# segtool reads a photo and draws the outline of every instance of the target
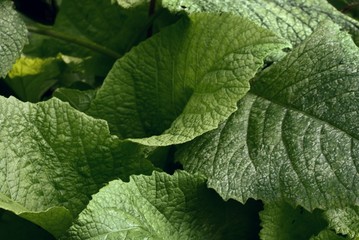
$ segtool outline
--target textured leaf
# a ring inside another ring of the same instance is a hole
[[[359,206],[354,206],[356,207],[349,207],[342,209],[331,209],[324,212],[324,214],[326,217],[329,223],[329,227],[334,230],[338,233],[340,234],[347,235],[354,239],[359,239]]]
[[[330,230],[323,230],[316,236],[311,237],[310,240],[340,240],[351,239],[341,236],[337,235],[336,233]]]
[[[163,0],[162,5],[175,12],[181,11],[194,12],[227,12],[237,14],[241,16],[247,17],[264,27],[268,28],[286,39],[290,40],[292,44],[296,45],[312,33],[313,29],[317,28],[318,24],[325,20],[332,20],[341,25],[354,34],[359,36],[359,23],[338,11],[325,0],[250,0],[252,1],[244,0],[229,1],[217,0]]]
[[[238,103],[238,110],[218,129],[202,136],[184,147],[178,156],[187,171],[204,173],[209,179],[208,184],[218,192],[224,199],[233,198],[243,202],[250,198],[261,199],[266,203],[274,201],[288,201],[292,206],[300,205],[308,209],[320,208],[324,209],[359,204],[359,175],[358,171],[359,157],[359,51],[347,33],[340,32],[338,26],[329,23],[324,25],[282,60],[266,71],[253,82],[251,92]]]
[[[40,100],[43,94],[53,86],[57,81],[56,77],[60,76],[61,70],[61,66],[63,62],[58,58],[49,58],[45,59],[35,58],[21,57],[13,66],[12,70],[9,72],[8,76],[5,81],[13,90],[20,99],[24,101],[36,102]]]
[[[58,98],[62,100],[62,101],[69,102],[71,106],[72,106],[80,111],[84,111],[88,110],[92,101],[95,97],[96,93],[96,90],[89,90],[81,91],[76,89],[60,88],[56,89],[56,90],[53,95]]]
[[[59,230],[69,225],[68,210],[73,218],[85,207],[91,195],[98,191],[102,186],[110,180],[120,177],[125,180],[132,174],[139,173],[148,173],[152,171],[151,165],[141,159],[141,149],[133,143],[120,142],[116,137],[110,135],[107,124],[101,120],[96,120],[75,110],[68,105],[56,99],[36,104],[23,103],[13,98],[8,99],[0,98],[0,150],[0,194],[0,207],[13,212],[40,225],[55,235],[59,234]]]
[[[249,89],[249,81],[262,66],[265,58],[269,55],[279,52],[289,45],[283,40],[278,38],[268,31],[255,25],[251,22],[238,16],[207,14],[197,14],[191,16],[190,20],[186,18],[174,25],[168,28],[132,50],[115,64],[93,102],[89,112],[91,115],[108,120],[112,132],[124,138],[136,138],[149,137],[149,138],[133,140],[148,145],[167,145],[186,142],[203,133],[215,128],[232,113],[236,110],[236,103]]]
[[[5,77],[5,76],[11,68],[12,65],[15,61],[20,55],[22,49],[27,42],[27,32],[26,28],[24,24],[18,15],[13,9],[12,2],[7,0],[0,0],[0,77]]]
[[[261,240],[286,240],[290,239],[301,240],[306,240],[313,236],[317,234],[327,225],[325,220],[323,219],[320,211],[315,211],[312,213],[309,212],[300,207],[294,208],[289,205],[285,203],[275,204],[264,205],[264,210],[260,214],[262,229],[260,233]]]
[[[125,183],[119,180],[113,181],[103,188],[96,194],[68,232],[62,239],[142,239],[253,239],[252,230],[256,235],[257,227],[252,223],[256,221],[256,214],[258,210],[255,204],[242,205],[234,201],[225,202],[216,194],[207,188],[203,177],[180,171],[171,176],[164,173],[154,172],[152,176],[132,176],[129,183]]]

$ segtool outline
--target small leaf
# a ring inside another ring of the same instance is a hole
[[[62,88],[57,88],[53,95],[58,98],[62,100],[62,101],[69,102],[71,106],[72,106],[80,111],[84,112],[84,111],[88,110],[92,101],[95,98],[97,90],[87,90],[81,91],[76,89]]]
[[[242,205],[234,201],[225,202],[211,190],[207,189],[204,178],[196,175],[191,175],[180,170],[171,176],[165,173],[154,172],[151,176],[132,176],[130,182],[126,183],[119,180],[111,181],[109,185],[103,188],[96,194],[65,236],[60,239],[78,239],[84,240],[89,239],[214,239],[252,239],[256,236],[258,229],[256,225],[258,207],[252,202],[246,205]]]
[[[43,59],[37,58],[21,57],[13,66],[12,70],[9,72],[8,76],[5,81],[13,90],[20,99],[24,101],[36,102],[40,101],[43,94],[52,86],[57,82],[57,78],[61,73],[62,63],[61,59],[57,58],[49,58]]]
[[[225,199],[233,198],[243,202],[250,198],[260,199],[267,203],[280,201],[287,202],[294,206],[300,205],[308,209],[320,208],[324,209],[355,205],[359,203],[359,174],[358,169],[359,155],[359,50],[348,34],[340,31],[338,26],[329,22],[322,26],[292,52],[253,81],[251,92],[238,103],[238,110],[218,129],[202,136],[184,146],[178,157],[185,169],[191,172],[201,172],[208,177],[208,186],[213,188]]]
[[[12,2],[7,0],[0,0],[0,77],[5,77],[9,70],[11,69],[12,65],[15,61],[20,55],[22,49],[27,42],[27,31],[25,25],[13,8]]]
[[[265,58],[281,52],[281,49],[290,46],[285,41],[277,37],[272,33],[238,16],[210,14],[195,14],[162,31],[133,49],[116,63],[98,92],[88,113],[96,117],[102,118],[108,121],[112,132],[124,138],[149,138],[131,140],[145,145],[160,146],[186,142],[210,130],[217,128],[219,123],[225,120],[230,114],[236,110],[236,103],[249,89],[249,81],[263,65]]]
[[[23,103],[13,98],[6,99],[0,96],[0,183],[0,208],[4,208],[40,225],[56,236],[71,222],[68,216],[75,217],[87,204],[91,195],[95,193],[109,181],[116,178],[128,179],[129,175],[139,173],[150,173],[153,169],[152,165],[143,159],[140,147],[132,143],[119,141],[118,138],[110,135],[107,124],[101,120],[96,120],[76,110],[55,98],[37,104]]]

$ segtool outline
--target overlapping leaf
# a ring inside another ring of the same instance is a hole
[[[54,93],[53,95],[58,98],[65,102],[69,102],[71,106],[72,106],[80,111],[84,111],[88,110],[92,101],[95,97],[96,93],[96,90],[87,90],[81,91],[76,89],[62,88],[58,88]]]
[[[125,138],[148,138],[133,140],[150,145],[169,145],[188,141],[205,132],[214,129],[232,113],[236,110],[236,103],[249,89],[249,81],[263,65],[263,61],[267,56],[281,52],[282,48],[290,46],[285,41],[277,37],[272,33],[239,16],[208,14],[196,14],[175,24],[137,47],[117,62],[107,77],[102,87],[98,92],[89,111],[91,115],[107,120],[113,133]]]
[[[289,205],[285,203],[264,205],[264,210],[260,213],[262,229],[261,228],[260,236],[262,240],[286,240],[290,239],[301,240],[306,240],[313,236],[316,236],[322,229],[326,227],[327,223],[322,216],[320,211],[318,209],[312,213],[309,212],[300,207],[294,208]]]
[[[94,193],[110,180],[120,177],[126,180],[129,175],[137,173],[148,173],[152,171],[151,164],[141,158],[141,149],[133,143],[120,142],[118,138],[110,135],[107,124],[101,120],[96,120],[71,108],[68,104],[55,99],[37,104],[23,103],[13,98],[8,99],[0,98],[0,183],[0,207],[13,212],[40,225],[44,228],[56,235],[65,229],[73,217],[77,215],[86,205],[90,197]]]
[[[359,23],[338,11],[325,0],[263,0],[253,0],[249,1],[245,0],[230,1],[216,0],[163,0],[162,5],[175,12],[181,11],[194,12],[227,12],[247,17],[260,25],[269,29],[281,36],[289,40],[295,45],[299,43],[312,33],[313,29],[317,28],[318,24],[325,20],[331,20],[343,26],[357,36],[359,36]]]
[[[251,92],[238,103],[238,110],[218,129],[200,137],[184,147],[178,157],[188,171],[205,173],[209,180],[209,186],[213,188],[225,199],[233,198],[243,202],[250,198],[261,199],[267,202],[282,200],[290,203],[295,206],[300,205],[308,209],[320,208],[325,209],[358,204],[359,198],[359,87],[359,51],[348,34],[340,31],[335,24],[328,23],[322,26],[283,60],[266,71],[253,82]]]
[[[252,204],[242,205],[233,201],[225,203],[217,194],[207,188],[203,177],[182,172],[177,172],[172,176],[165,173],[154,172],[152,176],[133,176],[128,184],[119,180],[113,181],[93,197],[89,204],[63,238],[67,240],[76,239],[84,240],[89,239],[215,239],[253,239],[257,233],[255,228],[256,216],[256,207]]]
[[[5,76],[11,68],[12,65],[15,61],[20,55],[22,49],[27,42],[27,31],[25,25],[20,18],[13,8],[12,2],[7,0],[0,0],[0,77],[5,77]]]
[[[63,62],[58,58],[46,58],[48,59],[20,57],[11,70],[8,75],[5,81],[13,90],[16,93],[17,97],[24,101],[36,102],[40,100],[43,94],[52,86],[56,83],[57,79],[61,72],[61,66]]]

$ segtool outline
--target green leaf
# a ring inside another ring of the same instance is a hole
[[[0,192],[0,207],[15,214],[36,224],[42,227],[53,234],[54,236],[58,236],[67,230],[71,225],[72,220],[73,222],[73,217],[69,210],[64,207],[52,207],[46,210],[39,212],[33,211],[29,209],[10,198]]]
[[[80,111],[84,112],[84,111],[88,110],[92,101],[95,98],[97,90],[89,90],[81,91],[76,89],[62,88],[57,88],[53,95],[58,98],[62,100],[62,101],[69,102],[71,106],[72,106]]]
[[[346,32],[339,31],[339,27],[327,22],[282,60],[270,68],[254,80],[250,93],[238,103],[238,110],[218,129],[207,134],[184,146],[178,157],[185,169],[191,172],[201,172],[208,177],[208,186],[213,188],[225,199],[234,198],[244,203],[248,198],[262,199],[265,203],[280,201],[287,202],[294,206],[300,205],[308,209],[320,208],[324,209],[359,204],[359,174],[358,170],[359,156],[359,50]]]
[[[330,230],[323,230],[316,236],[311,237],[310,240],[340,240],[351,239],[341,236],[337,235],[336,233]]]
[[[121,54],[125,53],[129,46],[128,45],[139,34],[136,30],[142,30],[146,24],[146,20],[148,16],[147,4],[143,4],[133,9],[125,9],[115,4],[111,4],[112,0],[80,0],[76,1],[68,0],[62,0],[60,10],[56,20],[55,27],[58,29],[79,34],[101,45],[118,52]],[[145,35],[146,31],[141,34]]]
[[[326,217],[329,223],[329,227],[334,230],[338,233],[345,235],[347,235],[354,239],[359,239],[359,206],[354,206],[356,207],[349,207],[341,209],[330,209],[324,212],[324,214]]]
[[[265,204],[264,209],[260,214],[262,229],[260,232],[260,236],[262,240],[286,240],[290,239],[301,240],[306,240],[315,235],[319,233],[327,224],[321,215],[321,211],[317,210],[312,213],[305,210],[301,207],[294,208],[284,202],[279,204]]]
[[[258,208],[253,203],[242,205],[234,201],[225,202],[214,192],[206,188],[205,180],[202,176],[192,175],[180,170],[171,176],[165,173],[154,172],[152,176],[132,176],[130,182],[126,183],[119,180],[112,181],[95,195],[87,207],[80,215],[63,239],[154,239],[253,239],[258,230],[255,225]]]
[[[20,99],[24,101],[37,102],[41,100],[42,95],[54,85],[57,81],[57,77],[61,74],[61,70],[63,62],[60,58],[45,58],[47,59],[35,58],[21,57],[13,66],[12,70],[9,72],[8,76],[5,81],[13,90]]]
[[[359,23],[338,11],[325,0],[277,0],[273,1],[261,0],[253,0],[249,1],[245,0],[228,1],[216,0],[163,0],[162,5],[175,12],[181,11],[185,11],[190,13],[195,12],[227,12],[247,17],[260,25],[269,29],[286,39],[290,40],[293,45],[297,45],[312,33],[323,20],[331,20],[339,24],[359,37]]]
[[[0,0],[0,77],[5,77],[9,70],[11,69],[12,65],[15,61],[20,55],[22,49],[27,42],[27,31],[25,25],[16,12],[14,11],[12,2],[7,0]]]
[[[0,169],[0,207],[13,212],[41,226],[56,236],[70,224],[70,216],[75,217],[87,204],[91,195],[95,193],[107,182],[118,177],[127,180],[129,175],[139,173],[150,173],[153,169],[152,165],[142,159],[141,148],[133,143],[119,141],[117,137],[110,135],[107,124],[101,120],[96,120],[82,113],[75,110],[68,105],[54,98],[46,102],[42,102],[37,104],[23,103],[13,98],[6,99],[1,96],[0,101]]]
[[[219,123],[225,120],[230,114],[236,110],[236,103],[249,89],[249,81],[263,65],[263,61],[267,56],[279,53],[282,48],[289,46],[284,40],[280,39],[268,31],[255,25],[251,22],[238,16],[211,14],[195,14],[189,19],[185,18],[134,48],[115,64],[93,102],[88,114],[107,120],[113,133],[125,138],[137,138],[150,137],[143,139],[131,139],[133,141],[148,145],[159,146],[186,142],[210,130],[217,128]]]

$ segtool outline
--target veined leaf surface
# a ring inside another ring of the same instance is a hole
[[[13,8],[12,2],[7,0],[0,0],[0,77],[5,77],[9,70],[11,69],[12,65],[15,61],[20,55],[22,49],[27,42],[27,31],[25,25]]]
[[[193,175],[180,171],[171,176],[165,173],[154,172],[151,176],[132,176],[130,182],[126,183],[119,180],[111,181],[109,185],[103,188],[96,194],[68,232],[62,239],[66,240],[77,239],[85,240],[90,239],[204,239],[252,239],[256,236],[251,231],[256,220],[255,215],[256,207],[252,204],[242,205],[233,201],[225,202],[213,191],[207,189],[204,177]],[[250,213],[254,214],[250,218],[246,218]]]
[[[353,207],[348,207],[341,209],[330,209],[324,212],[324,214],[329,223],[329,227],[339,234],[346,235],[354,239],[359,239],[359,209],[358,205]]]
[[[210,130],[217,128],[219,123],[227,119],[229,115],[236,110],[236,103],[249,89],[249,81],[263,65],[265,58],[279,53],[284,48],[290,46],[286,41],[277,37],[269,31],[247,20],[237,16],[212,14],[195,14],[162,31],[157,35],[139,45],[115,64],[93,102],[88,113],[96,117],[102,118],[108,121],[112,132],[124,138],[149,138],[131,140],[148,145],[168,145],[186,142]]]
[[[286,39],[290,40],[293,45],[297,45],[307,37],[316,29],[319,24],[325,20],[331,20],[339,24],[355,35],[359,37],[359,23],[353,19],[339,12],[325,0],[239,0],[234,1],[212,0],[163,0],[162,5],[175,12],[181,11],[185,11],[190,13],[195,12],[226,12],[242,16],[247,17],[260,25],[269,29]]]
[[[238,104],[238,109],[220,128],[198,138],[184,147],[177,157],[189,172],[201,172],[209,178],[209,186],[213,188],[225,199],[233,198],[243,202],[250,198],[260,199],[268,203],[274,201],[284,201],[294,206],[299,205],[309,209],[320,208],[324,209],[359,204],[359,92],[359,50],[347,33],[341,32],[336,24],[328,23],[321,27],[282,60],[270,68],[253,81],[251,91]]]
[[[110,135],[107,124],[102,120],[96,120],[71,108],[68,104],[55,99],[36,104],[23,103],[13,98],[8,99],[0,97],[0,177],[0,207],[13,212],[41,226],[56,235],[69,226],[70,217],[75,217],[87,204],[91,195],[95,193],[110,180],[120,177],[126,181],[131,174],[140,173],[150,173],[153,169],[151,164],[141,158],[141,148],[133,143],[120,142],[117,137]]]

